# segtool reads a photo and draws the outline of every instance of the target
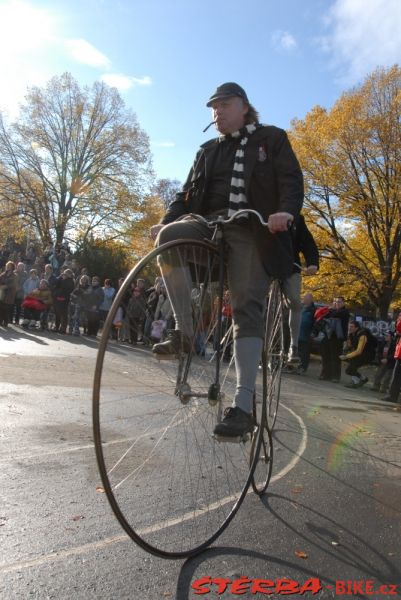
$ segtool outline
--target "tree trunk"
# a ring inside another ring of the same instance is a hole
[[[392,286],[387,286],[383,288],[380,298],[378,298],[377,307],[380,319],[387,320],[390,305],[392,298],[393,293]]]

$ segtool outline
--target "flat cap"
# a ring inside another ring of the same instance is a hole
[[[214,101],[220,99],[235,96],[241,97],[245,102],[249,103],[245,90],[241,86],[236,83],[232,82],[229,82],[219,85],[215,91],[209,99],[206,106],[210,107]]]

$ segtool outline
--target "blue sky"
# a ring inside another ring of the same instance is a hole
[[[357,84],[378,65],[387,66],[401,62],[401,0],[192,0],[0,0],[0,79],[1,83],[0,106],[12,118],[18,114],[18,108],[28,85],[44,85],[49,78],[69,70],[82,85],[101,79],[118,88],[126,103],[136,113],[139,122],[150,138],[154,169],[157,177],[184,180],[199,144],[214,135],[212,127],[205,135],[202,131],[211,119],[205,102],[219,83],[235,80],[246,89],[249,99],[260,112],[262,122],[288,128],[293,117],[302,118],[317,104],[329,108],[344,91]]]

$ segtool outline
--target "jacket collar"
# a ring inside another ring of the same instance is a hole
[[[251,174],[255,165],[258,153],[258,142],[265,138],[267,133],[267,126],[262,126],[255,131],[250,137],[245,149],[245,166],[244,171],[245,189],[248,190],[250,182]],[[202,153],[205,158],[205,174],[207,180],[211,171],[211,167],[219,144],[219,138],[212,138],[201,145]]]

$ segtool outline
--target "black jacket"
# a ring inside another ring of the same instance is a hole
[[[246,195],[250,207],[258,211],[266,222],[270,214],[277,212],[287,212],[297,217],[302,207],[303,199],[303,176],[298,162],[284,130],[271,126],[262,126],[251,135],[245,148],[245,161],[244,174]],[[218,139],[214,139],[203,144],[198,152],[182,191],[178,193],[161,222],[167,224],[176,220],[183,215],[192,213],[204,215],[205,195],[213,170],[213,163],[218,145]],[[292,272],[294,260],[290,232],[284,232],[273,235],[255,219],[251,217],[250,224],[265,268],[268,273],[281,278],[288,277]]]
[[[294,254],[294,262],[300,265],[300,254],[302,254],[305,260],[307,266],[315,265],[315,266],[319,267],[319,252],[314,239],[305,222],[303,215],[299,215],[298,219],[296,219],[292,230],[292,238]],[[298,267],[294,266],[293,271],[296,272],[301,272]]]

